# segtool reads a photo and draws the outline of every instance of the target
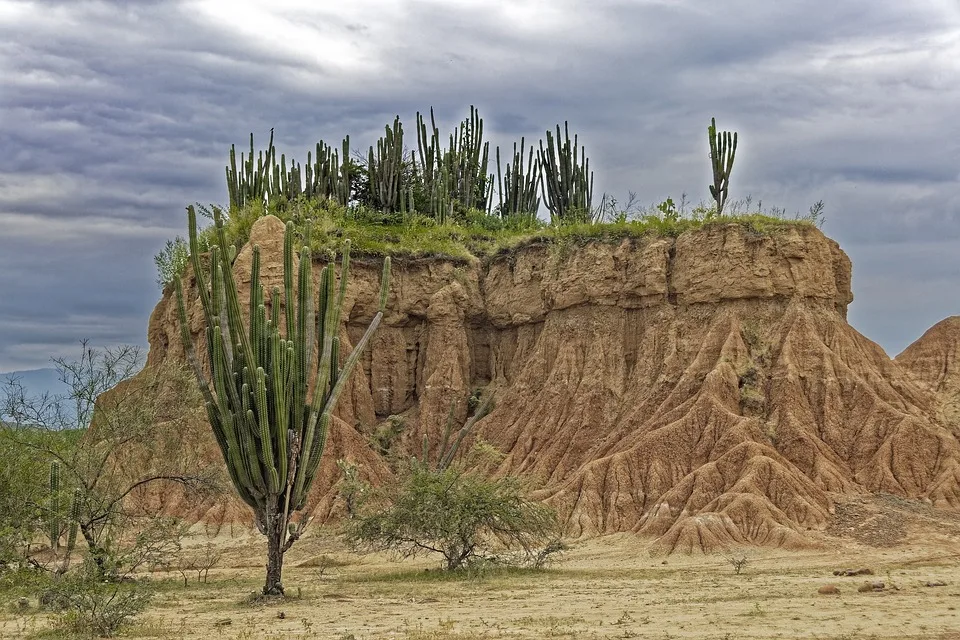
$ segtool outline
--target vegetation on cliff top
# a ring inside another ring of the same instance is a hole
[[[443,144],[431,109],[429,120],[417,113],[416,151],[406,152],[403,126],[398,117],[365,153],[351,152],[349,136],[336,149],[320,141],[302,164],[277,154],[272,131],[267,148],[257,151],[251,134],[249,153],[240,155],[231,147],[226,173],[229,206],[223,208],[226,238],[238,248],[247,240],[255,219],[272,214],[302,230],[309,219],[313,229],[311,248],[315,255],[330,258],[340,254],[344,241],[350,238],[355,255],[413,258],[441,257],[467,261],[481,259],[534,242],[617,241],[625,237],[676,236],[686,231],[716,224],[738,223],[763,234],[791,225],[822,222],[822,203],[815,204],[806,215],[788,219],[785,210],[754,205],[751,198],[726,201],[736,147],[736,134],[717,130],[715,120],[707,130],[713,179],[709,187],[714,201],[691,206],[684,195],[677,204],[672,198],[648,207],[640,206],[633,192],[625,205],[605,193],[596,207],[593,201],[593,176],[585,150],[567,124],[546,133],[546,140],[528,147],[524,139],[513,145],[513,154],[502,159],[499,147],[491,154],[489,143],[483,140],[483,120],[472,106],[469,115]],[[182,271],[189,253],[184,239],[176,238],[156,258],[161,287]],[[211,226],[199,236],[201,251],[215,244]],[[549,212],[549,221],[537,217],[541,208]],[[210,208],[201,207],[201,212],[213,218]],[[494,173],[490,156],[497,162]]]

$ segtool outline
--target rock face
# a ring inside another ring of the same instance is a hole
[[[321,519],[335,512],[336,458],[353,459],[374,482],[389,476],[389,464],[367,444],[370,436],[388,416],[403,426],[393,450],[419,453],[424,434],[436,446],[451,412],[462,423],[469,411],[467,399],[480,387],[495,392],[494,410],[477,424],[476,435],[505,454],[498,472],[522,474],[538,482],[537,496],[557,508],[574,536],[631,530],[653,538],[662,551],[710,550],[732,544],[756,544],[796,548],[811,545],[830,518],[834,493],[883,492],[929,500],[944,508],[960,505],[960,444],[941,418],[926,368],[914,377],[846,323],[846,308],[852,299],[850,262],[837,244],[812,227],[787,225],[764,235],[730,224],[711,226],[673,238],[647,238],[565,245],[531,244],[483,263],[463,264],[438,259],[395,261],[387,316],[339,408],[324,475],[319,475],[314,489]],[[355,259],[343,330],[345,342],[354,343],[373,316],[380,265]],[[150,364],[183,358],[173,296],[166,295],[149,322]],[[280,279],[281,224],[267,217],[255,224],[251,241],[261,246],[264,278]],[[249,280],[248,248],[234,263],[240,281]],[[189,311],[194,335],[202,326],[198,301]]]
[[[960,316],[952,316],[936,324],[896,357],[896,362],[909,373],[918,385],[936,395],[939,402],[941,417],[947,422],[960,428]]]

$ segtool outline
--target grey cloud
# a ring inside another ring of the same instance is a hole
[[[41,367],[85,336],[104,342],[143,342],[147,316],[159,294],[153,283],[152,257],[168,237],[184,233],[186,203],[224,201],[223,168],[230,143],[245,151],[250,130],[262,145],[274,126],[280,150],[301,159],[319,138],[336,143],[349,133],[355,149],[365,149],[397,113],[412,132],[413,114],[434,105],[441,128],[449,129],[476,103],[493,140],[505,146],[524,135],[534,145],[544,130],[568,119],[592,158],[597,193],[637,191],[645,204],[686,193],[695,201],[707,196],[706,125],[715,114],[721,127],[739,130],[741,142],[732,192],[801,213],[819,198],[827,202],[826,230],[854,256],[856,301],[850,311],[854,324],[889,348],[909,341],[950,310],[959,253],[951,242],[960,238],[960,137],[953,112],[960,99],[960,17],[945,4],[807,1],[777,4],[748,0],[727,3],[669,2],[549,3],[480,3],[418,2],[390,5],[356,1],[333,9],[307,8],[270,13],[287,31],[270,38],[236,30],[229,16],[211,16],[189,2],[49,2],[0,28],[0,220],[0,271],[0,369]],[[283,35],[305,39],[316,51],[299,51]],[[936,303],[917,302],[936,291],[952,292]]]

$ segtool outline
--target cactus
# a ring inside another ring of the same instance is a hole
[[[717,205],[716,215],[721,215],[728,193],[729,182],[737,146],[737,133],[727,131],[717,132],[715,118],[712,117],[708,132],[710,155],[713,177],[713,183],[708,187]]]
[[[332,199],[345,206],[349,202],[351,180],[349,172],[349,135],[342,142],[342,162],[338,151],[327,145],[322,140],[316,144],[316,160],[314,161],[309,151],[305,168],[306,180],[303,193],[307,198]],[[299,171],[295,179],[299,182],[300,178]]]
[[[49,510],[48,533],[50,540],[51,549],[56,553],[59,547],[59,540],[62,534],[60,504],[60,464],[57,460],[50,463],[49,476],[50,504]]]
[[[384,261],[378,312],[360,340],[341,366],[339,328],[350,264],[349,241],[343,251],[338,289],[333,264],[321,269],[319,291],[314,308],[313,271],[309,247],[302,247],[298,271],[294,272],[294,226],[287,222],[284,242],[282,294],[276,287],[268,304],[260,278],[260,248],[253,246],[248,319],[242,317],[239,292],[224,248],[227,244],[221,211],[213,209],[217,244],[210,251],[208,276],[204,271],[197,241],[196,215],[192,206],[188,211],[191,258],[206,326],[206,338],[210,361],[209,375],[200,365],[189,330],[181,280],[175,281],[181,336],[205,402],[208,418],[232,481],[241,499],[252,508],[258,528],[268,538],[268,561],[264,594],[283,594],[281,579],[283,555],[300,536],[310,518],[302,514],[295,523],[292,516],[303,510],[323,452],[334,407],[355,365],[382,319],[389,283],[390,259]]]
[[[491,195],[492,181],[488,180],[489,142],[483,142],[483,121],[475,107],[471,105],[469,117],[460,123],[456,134],[451,134],[449,148],[443,161],[448,163],[450,175],[450,195],[452,199],[459,201],[465,209],[478,208],[488,209]]]
[[[561,134],[560,125],[556,126],[556,139],[550,131],[546,131],[547,147],[540,141],[539,159],[542,172],[542,189],[544,200],[551,214],[551,219],[554,223],[585,222],[592,222],[592,210],[593,174],[589,168],[589,161],[586,157],[584,149],[579,147],[577,135],[570,141],[568,122],[564,122],[564,145],[559,146]]]
[[[230,163],[226,168],[226,178],[231,211],[241,208],[250,202],[258,201],[262,202],[268,197],[271,187],[271,176],[276,160],[276,150],[273,142],[274,132],[272,128],[265,156],[263,150],[259,152],[256,165],[254,163],[254,137],[251,132],[249,154],[246,158],[241,154],[239,172],[237,166],[235,145],[231,145],[230,156]]]
[[[403,131],[399,116],[396,116],[392,128],[388,125],[385,129],[385,135],[377,142],[376,153],[373,146],[369,147],[368,160],[368,168],[371,193],[376,204],[383,212],[391,212],[399,210],[400,186],[400,177],[402,172],[404,159],[403,142]]]
[[[442,222],[442,213],[445,208],[441,204],[447,199],[442,187],[441,168],[442,156],[439,139],[439,131],[436,124],[432,106],[430,112],[431,127],[429,134],[423,116],[420,112],[416,113],[419,159],[419,164],[414,164],[415,168],[419,166],[419,178],[429,199],[428,213]]]
[[[540,203],[538,188],[540,181],[540,164],[534,154],[534,147],[530,148],[529,157],[525,168],[524,163],[524,157],[525,139],[521,138],[519,152],[514,142],[512,163],[506,165],[506,179],[501,169],[500,150],[497,146],[496,154],[499,198],[499,214],[504,220],[535,219]]]
[[[68,540],[63,548],[64,556],[54,573],[61,575],[67,571],[69,567],[70,557],[75,547],[79,523],[80,510],[83,494],[80,488],[75,487],[66,521],[64,521],[61,511],[61,477],[60,464],[57,460],[50,462],[49,481],[50,498],[49,496],[48,533],[50,540],[50,545],[55,557],[59,555],[61,549],[60,540],[66,531]]]

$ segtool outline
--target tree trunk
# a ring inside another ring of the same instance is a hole
[[[278,515],[274,515],[267,520],[266,532],[268,544],[266,581],[263,591],[263,595],[276,596],[284,596],[284,589],[282,583],[282,570],[284,550],[283,545],[285,532],[282,525],[282,518]]]
[[[89,553],[96,567],[98,578],[105,580],[112,580],[115,576],[111,574],[110,568],[107,565],[107,551],[97,543],[93,528],[89,525],[80,524],[79,528],[84,539],[87,544]]]

